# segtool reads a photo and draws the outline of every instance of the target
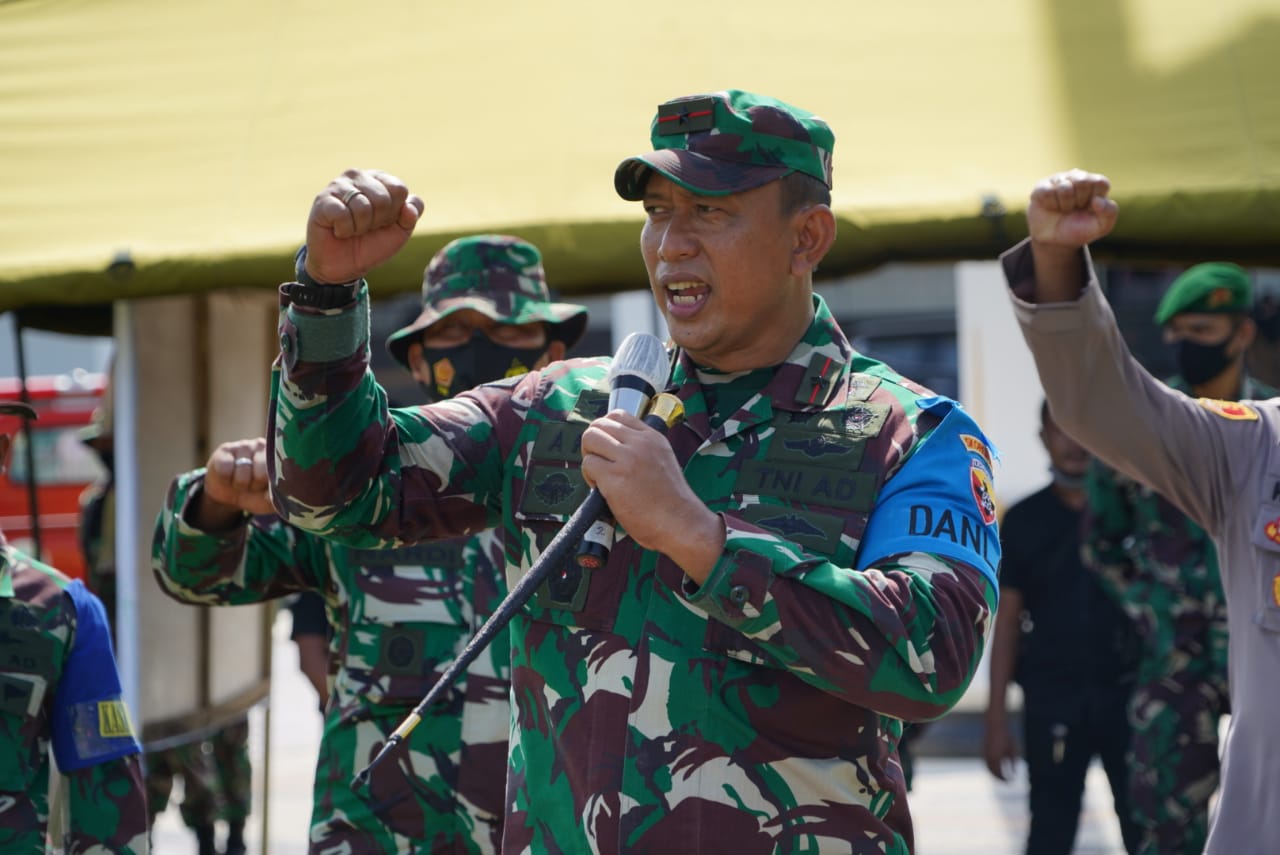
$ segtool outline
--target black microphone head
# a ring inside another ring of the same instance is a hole
[[[635,332],[628,335],[621,343],[614,357],[608,376],[610,391],[609,410],[623,409],[637,416],[642,415],[651,397],[659,390],[665,387],[669,373],[669,363],[665,348],[658,338],[648,333]]]

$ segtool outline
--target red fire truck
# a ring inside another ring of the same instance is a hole
[[[39,419],[31,424],[31,448],[34,452],[35,486],[41,560],[74,578],[84,578],[85,566],[77,535],[80,493],[102,473],[102,466],[94,452],[81,440],[80,431],[90,424],[92,415],[102,398],[107,375],[79,371],[69,375],[29,377],[26,382],[27,398],[37,411]],[[16,416],[0,416],[0,425],[15,436],[8,467],[0,476],[0,529],[11,544],[34,556],[37,552],[32,523],[28,438]],[[17,378],[0,378],[0,400],[21,400],[20,384]]]

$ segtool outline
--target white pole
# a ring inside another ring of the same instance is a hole
[[[612,345],[615,351],[623,339],[632,332],[642,332],[651,334],[665,340],[668,334],[665,321],[654,302],[652,294],[648,289],[614,294],[610,299]]]
[[[113,302],[113,322],[116,347],[111,385],[113,405],[116,573],[116,623],[117,659],[125,701],[137,727],[141,729],[139,650],[138,601],[138,551],[139,487],[137,413],[137,354],[134,339],[134,318],[131,302],[120,300]]]

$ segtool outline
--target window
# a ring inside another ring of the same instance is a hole
[[[40,485],[86,484],[95,481],[104,470],[95,453],[79,439],[80,426],[69,426],[63,428],[32,430],[35,455],[35,465]],[[10,454],[9,480],[15,484],[27,484],[29,476],[27,468],[26,433],[20,432],[14,436],[14,444]]]

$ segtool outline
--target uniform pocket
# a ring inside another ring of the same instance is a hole
[[[1258,550],[1257,559],[1254,564],[1256,599],[1254,622],[1265,631],[1280,632],[1280,505],[1268,503],[1260,508],[1252,533],[1252,543]]]
[[[545,581],[522,607],[523,612],[533,620],[565,626],[604,631],[613,631],[621,598],[629,582],[628,575],[636,558],[634,542],[615,529],[617,537],[611,547],[608,560],[603,567],[596,568],[580,567],[576,561],[577,544],[571,544],[555,567],[550,568]],[[514,515],[530,541],[534,560],[531,567],[538,564],[545,549],[568,521],[568,517],[550,517],[529,515],[519,511]],[[512,587],[519,578],[509,578]]]
[[[46,679],[36,674],[12,673],[0,673],[0,737],[9,742],[12,752],[0,762],[0,792],[28,792],[34,775],[40,764],[40,753],[46,750],[45,741],[26,737],[32,730],[46,732],[47,727],[39,726],[39,721],[44,715],[43,703],[47,685]]]
[[[533,596],[523,607],[525,614],[535,620],[565,626],[607,631],[613,629],[620,597],[627,584],[627,572],[633,558],[634,543],[615,528],[615,538],[606,565],[595,569],[580,567],[576,561],[577,543],[571,544]],[[590,492],[575,460],[534,460],[528,467],[514,514],[515,519],[528,542],[524,550],[532,562],[529,567],[536,566],[552,541],[562,530]],[[518,581],[518,576],[509,576],[508,583],[513,587]]]
[[[465,595],[462,541],[432,544],[430,554],[406,550],[389,550],[382,554],[353,553],[360,565],[353,569],[351,619],[344,667],[338,678],[340,694],[379,707],[402,707],[416,705],[460,652],[470,635],[470,608]]]

